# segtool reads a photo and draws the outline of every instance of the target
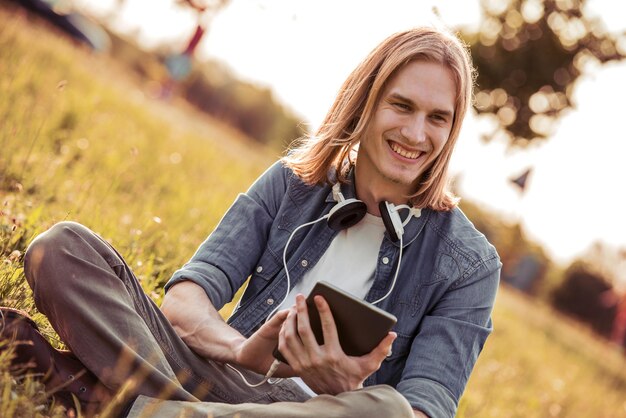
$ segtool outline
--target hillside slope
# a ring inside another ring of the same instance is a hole
[[[33,236],[59,220],[70,219],[85,223],[115,245],[133,267],[147,292],[158,302],[162,296],[162,285],[172,272],[190,256],[220,218],[237,193],[244,190],[277,156],[275,152],[261,147],[216,120],[200,115],[183,104],[150,101],[116,63],[104,56],[91,55],[56,34],[42,22],[11,14],[0,8],[0,303],[25,309],[34,314],[51,338],[54,334],[34,308],[22,272],[22,253]],[[626,362],[620,353],[546,307],[502,287],[494,314],[495,331],[488,341],[460,405],[458,417],[626,417]],[[16,395],[11,402],[1,402],[0,415],[5,417],[30,416],[26,409],[10,409],[17,402],[41,403],[41,398],[28,398],[24,385],[15,385],[6,372],[6,361],[0,357],[0,393],[11,389]]]

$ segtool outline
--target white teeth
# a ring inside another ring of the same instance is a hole
[[[390,142],[390,145],[393,151],[398,154],[406,158],[413,159],[417,159],[421,154],[421,152],[409,152],[404,149],[397,144],[393,142]]]

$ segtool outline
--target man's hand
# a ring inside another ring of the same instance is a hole
[[[304,296],[297,295],[295,308],[291,309],[283,325],[279,335],[279,349],[297,375],[301,377],[306,384],[319,394],[336,394],[362,387],[364,380],[379,368],[389,351],[396,337],[395,333],[390,332],[371,353],[360,357],[348,356],[343,352],[339,342],[336,326],[330,308],[322,296],[316,296],[314,300],[319,312],[324,339],[324,344],[320,346],[317,342],[310,326],[308,312]]]
[[[172,325],[176,332],[190,348],[203,357],[224,363],[237,364],[259,373],[266,374],[274,360],[272,352],[278,343],[278,337],[281,326],[287,316],[287,311],[279,312],[247,339],[233,328],[226,324],[212,304],[201,287],[190,281],[185,281],[177,284],[171,288],[165,296],[161,309]],[[282,377],[294,376],[294,372],[288,365],[281,365],[274,375]]]
[[[285,320],[289,313],[288,309],[277,312],[272,318],[261,326],[257,331],[234,348],[234,363],[259,373],[266,374],[274,360],[273,353],[278,344],[279,333]],[[273,375],[277,377],[290,377],[296,374],[289,365],[281,364],[278,369]]]

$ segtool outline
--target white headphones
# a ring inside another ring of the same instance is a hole
[[[364,202],[354,198],[346,199],[340,191],[340,183],[335,183],[332,188],[333,197],[337,204],[329,211],[327,222],[332,229],[339,231],[353,226],[366,216],[367,211],[367,207]],[[380,201],[379,208],[383,222],[391,240],[395,242],[399,241],[404,232],[404,227],[410,220],[412,216],[419,217],[421,213],[420,209],[415,209],[407,205],[395,205],[386,201]],[[403,209],[409,210],[409,214],[403,222],[398,212]]]

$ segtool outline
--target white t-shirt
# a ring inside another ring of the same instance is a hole
[[[385,230],[382,218],[367,213],[364,218],[354,226],[339,232],[318,262],[290,291],[288,296],[282,304],[280,309],[285,309],[294,305],[296,295],[300,293],[307,296],[317,282],[321,280],[327,281],[361,299],[365,298],[373,282],[378,254]],[[311,395],[316,395],[300,378],[292,379]]]
[[[365,298],[373,282],[373,274],[376,267],[378,254],[385,230],[382,218],[367,213],[361,221],[350,228],[340,231],[333,240],[328,248],[314,267],[304,275],[300,282],[293,286],[288,296],[282,304],[280,309],[288,308],[294,304],[296,295],[300,293],[306,296],[318,281],[325,280],[361,299]]]

